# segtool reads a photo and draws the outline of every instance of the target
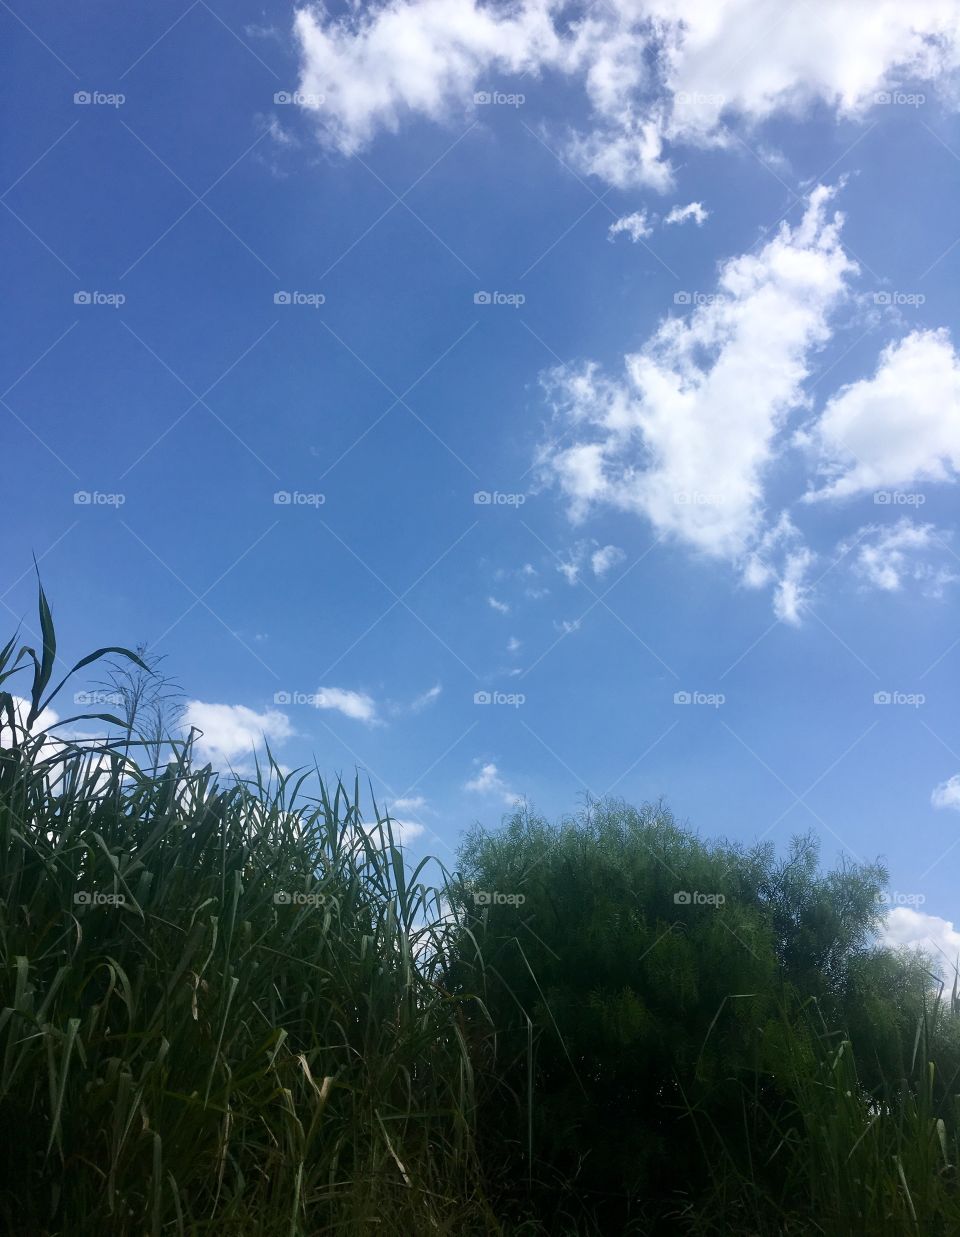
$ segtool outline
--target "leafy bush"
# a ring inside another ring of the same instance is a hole
[[[463,993],[483,983],[491,1024],[480,1118],[483,1154],[503,1212],[591,1231],[779,1231],[790,1217],[826,1232],[913,1231],[908,1193],[924,1198],[929,1232],[947,1204],[960,1216],[954,1181],[958,1132],[956,1023],[932,997],[922,964],[872,947],[886,875],[881,865],[850,866],[821,875],[813,839],[798,839],[780,863],[769,846],[749,850],[724,842],[707,844],[677,824],[663,806],[634,809],[614,802],[595,804],[559,829],[522,810],[498,834],[475,830],[461,849],[457,901],[471,929],[471,943],[451,966],[447,984]],[[853,1188],[843,1173],[872,1149],[885,1203],[866,1171]],[[922,1139],[929,1155],[908,1158],[908,1139]],[[946,1078],[925,1068],[935,1054],[944,1059]],[[856,1145],[868,1124],[871,1101],[878,1115],[868,1139]],[[935,1165],[930,1147],[942,1142],[943,1155]]]

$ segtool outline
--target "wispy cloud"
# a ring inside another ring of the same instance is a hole
[[[410,711],[414,713],[419,713],[434,703],[442,694],[442,684],[437,683],[412,701],[410,705]]]
[[[684,206],[677,205],[670,210],[664,219],[664,225],[670,225],[681,224],[689,220],[693,220],[699,228],[710,215],[700,202],[692,202]]]

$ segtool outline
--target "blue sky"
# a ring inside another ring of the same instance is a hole
[[[0,590],[8,627],[35,625],[34,553],[58,621],[65,661],[102,642],[150,643],[185,687],[211,759],[241,767],[264,732],[286,767],[315,759],[325,773],[364,771],[406,825],[410,850],[450,861],[461,830],[477,820],[493,825],[516,794],[552,818],[607,790],[635,802],[661,798],[702,832],[749,840],[817,831],[826,859],[886,857],[892,872],[891,938],[955,948],[960,847],[956,483],[960,469],[960,359],[957,355],[960,15],[954,2],[782,5],[664,0],[589,6],[419,0],[353,9],[179,2],[148,9],[2,6],[6,128],[0,232],[7,289],[1,350],[6,511]]]

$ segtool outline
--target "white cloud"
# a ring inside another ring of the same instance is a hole
[[[951,809],[960,811],[960,774],[957,774],[937,786],[931,794],[931,805],[937,809]]]
[[[591,556],[591,567],[595,576],[601,578],[612,568],[624,560],[625,554],[620,548],[613,545],[606,545],[595,550]]]
[[[187,703],[182,721],[185,732],[192,726],[203,732],[196,740],[195,752],[202,761],[208,761],[218,767],[240,767],[246,764],[255,750],[261,747],[264,740],[271,743],[280,743],[293,736],[294,730],[285,714],[274,709],[259,713],[245,706],[210,703],[192,700]]]
[[[882,942],[892,948],[904,946],[922,949],[949,972],[960,953],[960,934],[951,921],[907,907],[896,907],[887,914]]]
[[[379,6],[359,7],[345,17],[333,18],[320,6],[298,9],[294,28],[301,50],[300,92],[314,102],[317,115],[338,148],[350,155],[365,146],[379,129],[396,132],[402,119],[418,114],[437,121],[447,121],[470,100],[483,74],[537,71],[539,66],[556,60],[561,43],[551,21],[549,0],[521,3],[507,10],[480,5],[473,0],[392,0]]]
[[[373,724],[378,720],[375,701],[366,693],[334,687],[320,688],[316,694],[314,704],[318,709],[332,709],[340,712],[349,718]]]
[[[425,831],[425,827],[421,823],[390,817],[395,841],[401,844],[405,844],[422,835]]]
[[[955,481],[960,470],[960,360],[946,330],[917,330],[883,349],[875,375],[847,385],[829,400],[821,416],[811,428],[797,437],[799,442],[813,450],[825,480],[821,488],[807,492],[806,501],[836,498],[930,482]]]
[[[492,762],[484,763],[476,776],[465,783],[464,789],[468,791],[483,794],[497,795],[505,804],[513,806],[519,796],[511,791],[500,775],[496,764]]]
[[[579,578],[582,561],[582,550],[578,552],[578,547],[574,547],[569,559],[557,561],[557,569],[564,577],[569,585],[574,585],[578,582]]]
[[[543,446],[540,457],[544,475],[561,489],[572,521],[581,522],[593,508],[603,505],[645,516],[656,530],[712,557],[738,562],[756,548],[765,526],[764,480],[789,413],[804,404],[803,382],[810,372],[812,354],[830,338],[829,317],[847,293],[847,277],[858,269],[839,243],[842,215],[827,215],[832,190],[821,186],[811,193],[802,221],[794,227],[784,226],[758,253],[730,258],[720,269],[717,293],[710,303],[698,305],[688,317],[666,317],[640,351],[625,357],[626,378],[618,381],[603,377],[594,364],[556,369],[545,380],[559,423],[558,439]]]
[[[487,599],[488,604],[497,612],[503,614],[509,613],[510,609],[508,604],[500,601],[493,596],[489,596]]]
[[[675,103],[668,128],[672,135],[715,139],[723,114],[737,114],[754,123],[778,113],[799,114],[813,102],[822,101],[846,117],[861,114],[875,103],[877,93],[913,78],[936,80],[956,69],[960,55],[960,32],[956,0],[843,0],[818,0],[802,5],[780,4],[769,0],[655,0],[642,8],[671,22],[683,22],[682,32],[674,27],[665,47],[666,77]]]
[[[739,119],[750,126],[778,114],[798,114],[818,101],[847,117],[859,117],[877,101],[877,93],[912,79],[948,85],[960,61],[960,36],[956,0],[814,0],[799,6],[768,0],[609,0],[603,5],[571,5],[560,0],[518,0],[508,5],[481,4],[476,0],[389,0],[376,5],[350,5],[346,15],[333,17],[320,4],[301,7],[294,18],[301,59],[299,86],[326,140],[347,154],[361,150],[379,131],[396,131],[404,120],[415,115],[446,123],[463,114],[475,91],[495,87],[498,75],[558,73],[580,83],[591,106],[588,127],[568,140],[566,153],[584,169],[619,187],[646,185],[662,191],[670,187],[673,172],[664,155],[664,141],[722,144],[730,141],[729,124]]]
[[[647,187],[662,193],[668,191],[673,183],[673,171],[663,157],[664,140],[658,120],[624,121],[624,129],[608,126],[584,136],[575,135],[566,145],[566,156],[584,171],[620,189]]]
[[[283,148],[298,147],[301,143],[291,132],[284,127],[275,115],[261,118],[262,126],[276,145]]]
[[[625,559],[625,554],[619,547],[612,545],[600,546],[597,541],[581,540],[570,547],[567,558],[558,560],[556,567],[570,585],[576,585],[579,581],[583,570],[589,563],[589,568],[597,578],[601,578],[613,567]]]
[[[23,741],[23,730],[32,702],[15,694],[12,698],[13,712],[17,727],[16,740]],[[60,719],[58,713],[50,708],[45,708],[38,715],[31,729],[32,735],[38,735],[57,723]],[[10,748],[15,741],[9,727],[5,708],[0,714],[0,748]],[[44,739],[44,750],[52,750],[53,746],[60,747],[58,741],[52,737]]]
[[[507,652],[514,653],[518,652],[521,647],[521,642],[515,637],[510,637],[507,644]]]
[[[792,625],[799,625],[803,605],[812,593],[812,585],[805,579],[817,556],[806,546],[800,533],[787,512],[782,512],[776,522],[766,529],[742,563],[742,581],[748,588],[761,588],[773,584],[773,609],[777,618]]]
[[[608,239],[613,240],[619,233],[627,233],[634,243],[652,234],[653,227],[645,210],[641,210],[619,218],[608,228]]]
[[[815,559],[813,553],[805,546],[787,555],[782,576],[778,581],[774,593],[773,607],[775,615],[783,621],[796,626],[800,621],[801,607],[811,591],[804,579]]]
[[[709,216],[710,212],[706,210],[700,202],[692,202],[684,206],[676,206],[671,209],[664,219],[664,225],[681,224],[692,218],[697,226],[701,226]]]
[[[438,683],[414,699],[410,706],[411,711],[415,713],[420,712],[438,699],[442,693],[442,685]]]
[[[950,532],[936,529],[932,524],[919,524],[903,516],[897,523],[891,525],[867,524],[840,546],[841,553],[853,552],[853,572],[868,586],[890,592],[899,591],[905,581],[919,583],[925,595],[937,597],[942,595],[945,585],[958,579],[953,571],[930,561],[930,555],[943,551]]]
[[[395,799],[392,806],[397,812],[411,812],[422,811],[426,806],[426,801],[423,795],[415,795],[417,796],[402,797]]]
[[[425,827],[420,822],[395,817],[391,812],[389,817],[390,821],[390,826],[395,844],[404,845],[422,835],[425,831]],[[374,821],[360,826],[361,830],[376,844],[388,845],[388,834],[385,816],[381,822]],[[356,846],[359,850],[359,839]]]

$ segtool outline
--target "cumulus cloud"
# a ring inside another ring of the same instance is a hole
[[[613,240],[618,234],[626,233],[634,243],[652,234],[654,228],[645,210],[641,210],[618,218],[608,229],[608,239]]]
[[[400,797],[394,800],[393,807],[397,812],[411,812],[422,811],[426,806],[426,801],[423,795],[417,795],[406,797]]]
[[[960,934],[951,921],[907,907],[896,907],[890,911],[886,917],[882,943],[893,948],[905,946],[921,949],[932,957],[935,962],[949,971],[960,954]]]
[[[682,224],[691,218],[699,228],[710,215],[700,202],[692,202],[684,206],[676,206],[671,209],[664,219],[664,225]]]
[[[960,811],[960,774],[956,774],[936,787],[931,794],[931,805],[937,809],[951,809]]]
[[[13,711],[17,729],[17,739],[22,740],[24,726],[31,707],[30,701],[15,694],[12,698]],[[48,729],[59,721],[59,714],[51,708],[45,708],[40,712],[31,729],[31,733],[38,735]],[[0,748],[10,748],[14,742],[14,736],[11,732],[7,720],[7,714],[5,709],[0,715]],[[46,744],[54,740],[45,740]]]
[[[588,126],[567,139],[567,154],[583,169],[619,187],[642,185],[665,191],[673,181],[664,143],[724,144],[734,123],[757,124],[777,114],[797,114],[818,101],[846,117],[860,117],[892,87],[910,79],[949,84],[960,62],[960,43],[955,0],[844,0],[812,0],[801,7],[772,0],[609,0],[603,5],[546,0],[483,4],[476,0],[387,0],[371,6],[351,5],[345,15],[333,16],[321,4],[306,4],[295,13],[295,33],[300,49],[300,91],[325,140],[349,155],[365,147],[379,131],[395,132],[407,118],[420,117],[447,123],[463,113],[477,90],[489,90],[497,75],[562,75],[581,86],[591,109]],[[763,56],[749,55],[762,31]]]
[[[295,31],[301,51],[300,92],[311,102],[334,143],[348,155],[364,147],[379,129],[396,132],[402,120],[417,114],[438,121],[447,120],[470,99],[484,73],[536,72],[541,65],[557,61],[561,42],[552,22],[550,2],[521,3],[508,9],[478,4],[473,0],[391,0],[382,5],[357,8],[343,17],[331,17],[322,6],[300,8],[295,16]]]
[[[724,118],[737,115],[754,124],[780,113],[799,114],[813,102],[823,102],[845,117],[860,116],[877,102],[877,95],[913,78],[935,82],[953,73],[960,62],[960,31],[955,0],[917,0],[906,6],[899,0],[819,0],[800,6],[778,4],[776,0],[655,0],[641,8],[671,23],[665,43],[666,79],[673,102],[669,131],[674,136],[718,140]],[[762,31],[762,55],[748,54]]]
[[[489,606],[497,612],[503,614],[509,613],[510,609],[509,604],[503,602],[492,596],[488,596],[487,601]]]
[[[849,384],[832,397],[813,426],[797,437],[799,442],[813,451],[824,483],[806,494],[806,501],[844,498],[867,492],[883,491],[928,482],[955,481],[960,473],[960,360],[946,330],[917,330],[884,348],[874,375]]]
[[[218,704],[192,700],[187,703],[182,721],[185,731],[194,726],[203,733],[196,738],[195,751],[200,760],[222,768],[244,766],[263,742],[280,743],[293,736],[294,730],[285,714],[274,709],[260,713],[243,705]]]
[[[464,785],[464,789],[470,792],[496,796],[504,803],[511,806],[515,803],[519,796],[511,790],[501,776],[495,763],[489,762],[483,764],[476,776],[468,780]]]
[[[425,832],[425,826],[415,821],[400,819],[391,816],[391,825],[395,841],[402,845],[414,840]]]
[[[624,560],[625,554],[619,547],[612,545],[605,545],[595,550],[590,557],[591,568],[595,576],[601,578],[612,568]]]
[[[541,448],[539,460],[544,478],[559,487],[575,524],[601,505],[644,516],[661,533],[709,556],[740,563],[756,549],[765,532],[764,480],[789,414],[806,402],[802,385],[810,371],[813,355],[830,337],[830,315],[847,294],[847,280],[857,269],[840,244],[841,215],[827,211],[833,191],[821,185],[811,193],[802,221],[793,228],[785,224],[758,253],[734,257],[721,266],[716,294],[686,317],[668,316],[638,352],[626,356],[624,378],[606,378],[595,364],[561,367],[545,376],[545,386],[552,397],[558,433]],[[796,558],[783,602],[789,612],[802,561]]]
[[[853,551],[853,572],[867,586],[890,592],[899,591],[905,582],[916,582],[927,596],[941,597],[946,585],[958,579],[954,571],[930,559],[941,553],[950,534],[947,530],[938,530],[931,524],[920,524],[907,517],[903,517],[892,525],[869,524],[863,527],[840,547],[842,553]]]
[[[315,696],[314,703],[317,708],[338,711],[348,718],[374,724],[378,720],[376,705],[373,699],[366,693],[334,687],[319,689]]]

